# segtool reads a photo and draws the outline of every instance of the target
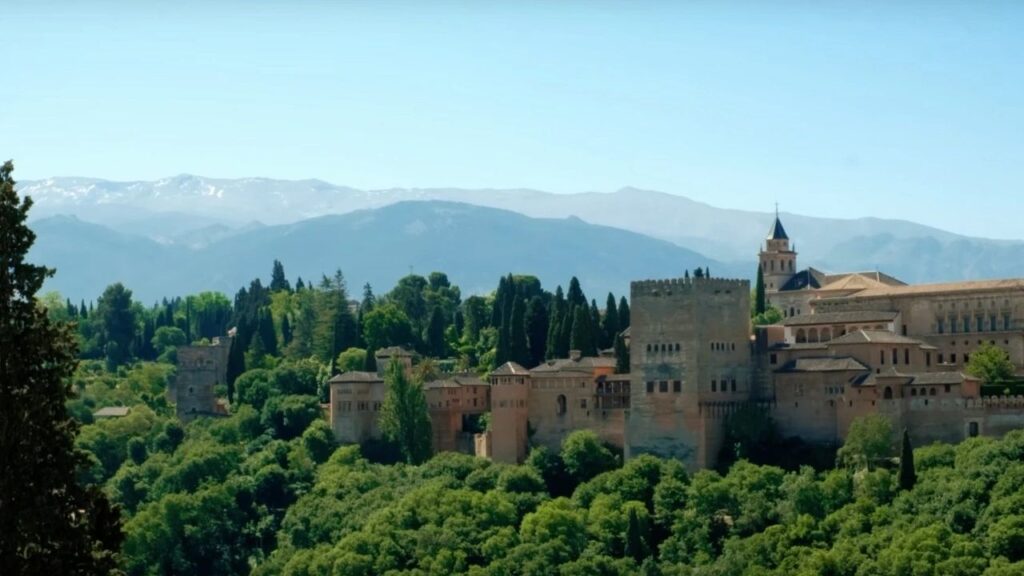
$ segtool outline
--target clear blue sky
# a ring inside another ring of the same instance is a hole
[[[610,191],[627,185],[676,193],[724,207],[770,210],[777,200],[784,210],[815,215],[902,217],[968,234],[1023,239],[1024,161],[1024,3],[818,2],[227,2],[7,2],[0,14],[0,156],[15,158],[19,179],[74,175],[119,179],[153,179],[185,172],[220,177],[318,178],[355,187],[527,187],[557,192]]]

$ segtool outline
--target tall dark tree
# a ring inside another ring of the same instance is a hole
[[[549,318],[547,307],[542,296],[537,295],[531,298],[527,305],[525,327],[529,352],[529,366],[533,367],[542,363],[545,358],[548,332]]]
[[[291,325],[288,314],[287,313],[283,315],[281,322],[282,346],[287,347],[291,343],[293,336]]]
[[[101,330],[101,341],[109,370],[113,370],[130,360],[132,356],[132,344],[136,335],[136,313],[132,306],[132,292],[120,283],[116,283],[107,287],[98,300],[97,309]]]
[[[604,339],[601,335],[602,319],[596,303],[596,299],[592,299],[590,307],[591,325],[595,349],[600,350],[606,348],[602,343]]]
[[[763,314],[766,310],[766,297],[764,279],[762,267],[759,264],[757,271],[755,289],[755,314]]]
[[[86,306],[84,299],[82,299],[80,306],[79,315],[83,320],[88,318],[89,312]]]
[[[438,358],[443,358],[447,357],[446,350],[445,332],[446,326],[444,314],[440,307],[435,307],[432,312],[425,336],[425,342],[429,355]]]
[[[639,515],[635,507],[630,507],[628,513],[628,519],[625,546],[625,552],[627,556],[631,557],[638,563],[642,563],[644,559],[649,556],[650,552],[647,542],[649,535],[649,530],[646,522]]]
[[[471,342],[475,342],[479,340],[481,330],[489,326],[489,317],[486,298],[479,296],[470,296],[464,302],[462,306],[463,314],[465,321],[465,325],[463,333]]]
[[[701,267],[697,267],[694,271],[693,276],[695,279],[704,278],[704,271]]]
[[[501,326],[503,314],[503,305],[506,299],[507,292],[511,289],[507,284],[507,279],[503,276],[499,279],[499,284],[494,297],[494,302],[491,311],[491,316],[490,325],[496,327]]]
[[[571,332],[570,347],[571,350],[579,350],[585,356],[596,356],[597,353],[590,313],[586,306],[574,307],[574,315]]]
[[[545,355],[546,358],[551,359],[559,357],[559,346],[562,330],[561,323],[565,315],[565,311],[566,303],[563,291],[559,284],[551,301]]]
[[[297,291],[301,291],[305,289],[306,285],[300,275],[297,279],[295,289]]]
[[[621,333],[616,336],[614,346],[616,362],[616,373],[621,374],[628,374],[630,371],[630,355],[629,350]]]
[[[606,300],[606,306],[601,328],[602,341],[601,348],[608,348],[613,346],[616,338],[620,330],[619,325],[619,317],[615,297],[610,291]]]
[[[372,289],[371,283],[364,283],[362,298],[359,309],[361,313],[365,314],[373,310],[376,304],[376,297]]]
[[[279,260],[275,259],[273,263],[272,275],[269,289],[273,292],[283,291],[287,292],[291,292],[291,286],[285,274],[283,266]]]
[[[269,307],[263,307],[258,313],[257,320],[258,324],[257,331],[259,337],[262,341],[262,347],[264,352],[272,356],[276,356],[278,352],[277,336],[272,317],[271,311]]]
[[[913,450],[908,431],[905,427],[903,431],[898,481],[902,490],[911,490],[915,485],[917,480],[913,454]]]
[[[586,306],[587,304],[586,298],[582,290],[578,280],[575,276],[571,278],[566,298],[568,302],[571,306]]]
[[[621,296],[619,302],[618,309],[619,331],[622,331],[631,326],[631,314],[628,302],[624,296]]]
[[[119,515],[97,487],[77,484],[75,473],[87,463],[84,456],[73,447],[79,425],[68,415],[66,404],[72,393],[70,379],[76,368],[77,346],[71,326],[53,323],[35,299],[44,281],[53,271],[24,261],[36,237],[26,224],[31,199],[19,200],[12,175],[13,163],[5,162],[0,170],[0,463],[0,574],[17,576],[32,574],[107,574],[115,568],[114,555],[122,540]]]
[[[531,363],[531,358],[526,329],[526,305],[522,298],[517,296],[513,301],[510,318],[509,335],[509,352],[511,360],[523,366],[529,366]]]

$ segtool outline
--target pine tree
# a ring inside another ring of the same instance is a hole
[[[279,260],[275,259],[273,263],[272,275],[269,289],[273,292],[285,291],[286,292],[291,292],[291,286],[285,275],[284,269],[282,264]]]
[[[601,333],[603,338],[601,348],[605,348],[612,347],[620,330],[619,323],[618,312],[615,297],[610,291],[606,300],[606,307],[602,325]]]
[[[380,431],[385,438],[397,445],[406,462],[410,464],[418,464],[424,462],[431,456],[432,433],[427,404],[423,388],[419,383],[410,380],[400,363],[394,360],[387,367],[385,378],[386,391],[380,412]]]
[[[630,308],[625,296],[621,296],[619,302],[618,311],[619,329],[620,333],[631,326],[631,317]]]
[[[509,354],[511,360],[523,366],[530,366],[531,362],[530,353],[527,340],[525,310],[526,306],[522,298],[517,296],[513,300],[509,324]]]
[[[371,284],[367,282],[364,285],[362,298],[359,309],[362,314],[365,314],[373,310],[376,305],[376,297],[373,292]]]
[[[763,271],[759,264],[757,271],[755,289],[755,315],[763,314],[766,310],[766,298]]]
[[[910,440],[908,431],[905,427],[903,432],[898,481],[902,490],[911,490],[915,485],[917,480],[913,455],[913,449]]]
[[[304,282],[301,277],[302,276],[298,276],[296,284],[295,289],[296,292],[304,290],[306,286]]]
[[[702,268],[701,267],[697,267],[694,271],[693,277],[696,279],[703,278],[704,276],[704,272]]]
[[[614,347],[616,360],[616,373],[621,374],[628,374],[630,371],[630,359],[629,350],[625,343],[624,339],[621,334],[616,336]]]
[[[77,341],[69,325],[55,324],[36,303],[36,294],[53,271],[24,261],[36,237],[26,224],[31,198],[19,200],[11,174],[14,165],[7,161],[0,169],[0,424],[0,574],[16,576],[24,574],[107,574],[115,568],[114,555],[122,540],[119,515],[98,487],[79,485],[75,473],[86,464],[85,456],[73,446],[79,425],[69,416],[65,404],[73,392],[69,383],[77,362]]]

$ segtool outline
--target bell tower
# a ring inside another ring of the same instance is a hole
[[[759,264],[763,275],[766,294],[777,292],[797,273],[796,259],[797,253],[790,249],[790,241],[779,217],[777,204],[776,206],[775,220],[767,235],[765,245],[759,254]]]

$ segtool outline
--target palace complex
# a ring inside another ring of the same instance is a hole
[[[474,375],[450,374],[424,385],[431,417],[435,450],[458,450],[509,462],[522,462],[532,444],[556,448],[574,430],[589,429],[630,456],[646,453],[679,458],[695,469],[714,465],[723,444],[726,418],[743,407],[756,406],[768,412],[785,435],[830,445],[841,443],[853,419],[875,413],[888,416],[897,430],[906,427],[916,442],[958,441],[975,435],[999,435],[1024,425],[1024,397],[984,394],[979,380],[963,372],[972,352],[986,342],[1006,350],[1019,372],[1024,368],[1024,279],[909,285],[879,271],[830,274],[811,268],[801,270],[781,221],[776,217],[758,257],[768,302],[784,314],[780,324],[752,327],[750,281],[700,277],[632,282],[631,291],[632,324],[628,330],[631,373],[615,374],[615,359],[583,357],[576,353],[529,368],[511,362],[496,368],[484,382]],[[377,416],[386,389],[380,372],[347,372],[330,379],[330,421],[339,442],[361,442],[378,437]],[[394,358],[411,368],[411,356],[399,348],[378,351],[378,367]],[[489,412],[490,426],[481,426],[481,417]]]

